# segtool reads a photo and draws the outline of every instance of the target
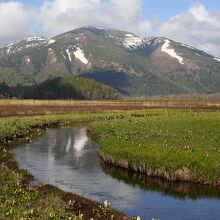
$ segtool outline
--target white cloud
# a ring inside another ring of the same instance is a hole
[[[56,0],[52,1],[48,1],[44,2],[41,8],[41,19],[45,33],[49,32],[53,34],[57,34],[63,32],[79,27],[92,25],[115,28],[133,31],[139,33],[149,33],[150,28],[150,24],[147,20],[143,20],[141,15],[142,10],[141,7],[143,0],[129,0],[131,1],[123,0],[112,0],[104,2],[100,0],[74,0],[76,1],[68,0]]]
[[[170,38],[193,46],[220,57],[220,13],[209,11],[202,5],[194,5],[186,11],[176,15],[164,22],[159,22],[159,17],[154,17],[150,20],[144,18],[143,13],[143,0],[71,0],[44,0],[41,6],[34,8],[17,1],[13,1],[0,3],[0,44],[19,39],[34,34],[36,28],[35,23],[39,29],[39,34],[47,36],[53,36],[79,27],[92,25],[120,29],[130,31],[142,36],[149,36],[154,35],[165,36]]]
[[[113,0],[109,2],[109,7],[112,7],[111,13],[112,12],[111,16],[112,16],[116,15],[122,23],[123,22],[135,22],[139,19],[141,10],[141,6],[142,2],[141,0],[132,0],[134,1],[123,0],[117,1],[119,0]]]
[[[11,2],[0,3],[0,43],[2,44],[11,41],[20,39],[27,35],[31,33],[30,24],[30,23],[34,17],[34,12],[31,8],[26,6],[23,4],[18,2],[10,1]]]
[[[215,55],[220,57],[220,14],[208,11],[203,5],[194,5],[186,11],[171,18],[166,22],[162,24],[158,31],[158,35],[163,35],[175,40],[180,41],[198,48]]]

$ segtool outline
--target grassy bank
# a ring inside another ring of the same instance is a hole
[[[128,219],[124,215],[109,208],[109,207],[76,195],[64,192],[50,185],[36,186],[32,186],[28,183],[34,178],[26,172],[19,169],[10,152],[11,149],[20,143],[30,142],[35,138],[42,135],[47,127],[75,126],[80,124],[102,119],[109,120],[113,118],[122,117],[120,113],[110,114],[112,113],[103,113],[101,114],[84,114],[64,115],[44,116],[26,117],[0,118],[0,184],[1,188],[0,193],[0,219],[62,219],[75,220],[106,219],[110,220],[115,219],[124,220]]]
[[[99,141],[100,151],[101,156],[105,161],[125,168],[132,169],[139,172],[145,173],[150,176],[157,176],[165,178],[169,180],[176,181],[180,180],[220,186],[220,112],[196,112],[174,111],[156,111],[149,114],[146,112],[134,118],[126,118],[109,122],[101,121],[91,123],[90,127],[92,132],[92,137]]]
[[[0,219],[23,219],[21,218],[29,219],[37,219],[35,218],[44,219],[70,219],[70,217],[74,217],[70,209],[66,206],[60,197],[52,194],[45,194],[37,190],[33,187],[29,186],[25,186],[22,182],[26,178],[23,172],[17,172],[13,170],[8,168],[7,166],[1,165],[0,169],[1,195],[0,204],[1,202],[0,209]]]
[[[74,114],[25,117],[0,118],[0,182],[1,186],[0,197],[0,219],[25,219],[29,218],[36,219],[113,219],[119,219],[128,219],[123,215],[92,201],[80,197],[72,194],[67,194],[51,186],[41,186],[43,187],[31,186],[27,183],[32,179],[26,172],[19,170],[9,151],[15,144],[32,141],[36,137],[42,135],[47,127],[55,127],[83,125],[90,128],[92,138],[99,141],[100,153],[105,161],[120,166],[153,176],[163,177],[170,180],[181,180],[204,183],[213,185],[220,186],[220,111],[198,111],[174,110],[146,110],[144,111],[125,111],[111,112]]]

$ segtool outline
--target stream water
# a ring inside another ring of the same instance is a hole
[[[153,218],[163,220],[220,220],[220,191],[211,187],[205,187],[192,184],[174,183],[155,178],[151,178],[109,166],[100,161],[97,151],[97,144],[94,143],[87,137],[85,128],[78,129],[68,128],[62,129],[49,129],[44,136],[37,139],[32,143],[25,144],[13,150],[15,158],[21,168],[27,170],[32,174],[41,182],[55,185],[66,191],[81,195],[101,202],[107,200],[111,203],[111,207],[123,212],[129,216],[140,216],[145,220],[150,220]]]

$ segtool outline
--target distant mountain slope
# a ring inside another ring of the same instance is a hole
[[[99,83],[94,80],[88,79],[81,77],[59,77],[51,80],[47,80],[39,85],[24,87],[19,86],[17,87],[9,87],[3,84],[0,87],[0,94],[5,95],[12,97],[18,97],[28,99],[87,99],[100,100],[105,99],[110,99],[112,100],[120,98],[121,95],[113,89],[107,86],[103,85]]]
[[[10,44],[0,48],[0,82],[5,82],[10,85],[22,84],[23,85],[33,85],[58,76],[76,76],[78,75],[97,80],[116,89],[125,95],[134,96],[147,96],[192,93],[215,93],[220,92],[220,59],[210,55],[202,51],[184,44],[162,37],[141,38],[131,33],[122,31],[95,27],[85,27],[68,32],[57,36],[49,40],[41,37],[34,37]]]

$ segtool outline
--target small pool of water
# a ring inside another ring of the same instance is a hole
[[[109,166],[100,161],[97,151],[97,144],[93,143],[86,135],[86,129],[80,129],[66,128],[64,129],[49,129],[47,133],[42,137],[29,144],[25,144],[13,150],[15,158],[21,168],[27,170],[37,178],[41,182],[55,185],[63,190],[84,196],[102,202],[106,200],[110,201],[112,207],[127,214],[129,216],[140,216],[145,220],[150,220],[153,218],[163,220],[220,220],[220,193],[217,189],[190,184],[174,183],[169,182],[159,179],[151,178]]]

